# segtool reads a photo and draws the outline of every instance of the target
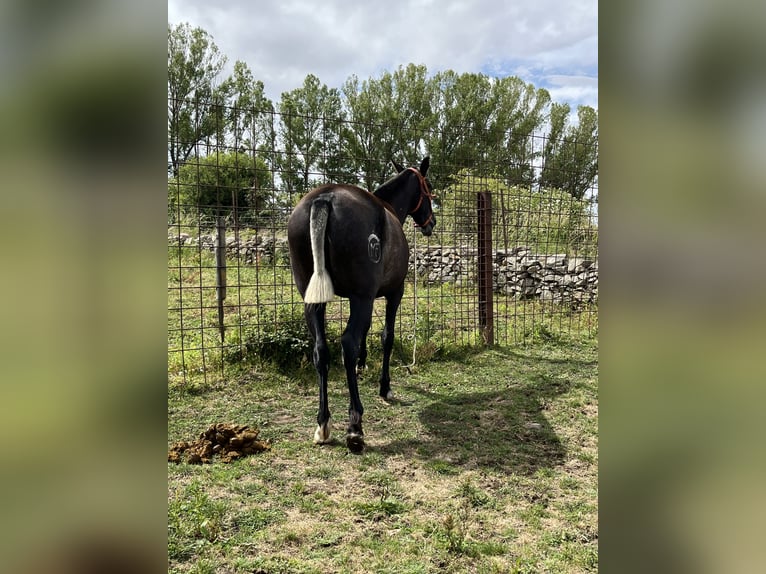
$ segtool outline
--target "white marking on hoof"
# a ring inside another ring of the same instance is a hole
[[[323,425],[318,425],[315,431],[313,443],[315,444],[325,444],[330,442],[331,434],[330,429],[330,425],[329,421]]]
[[[386,396],[386,400],[393,400],[394,396],[392,390],[389,390]]]

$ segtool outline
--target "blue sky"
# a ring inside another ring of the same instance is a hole
[[[389,0],[384,3],[359,0],[305,0],[251,1],[168,0],[168,21],[172,24],[186,22],[206,30],[229,60],[229,70],[236,59],[246,62],[256,78],[264,82],[267,96],[274,101],[279,100],[281,93],[301,86],[306,75],[312,73],[330,87],[339,87],[353,73],[361,79],[379,76],[382,70],[394,71],[397,67],[411,63],[425,65],[431,74],[449,69],[459,72],[480,72],[492,76],[514,75],[550,91],[553,101],[569,103],[573,111],[581,104],[598,108],[598,21],[596,0],[538,0],[528,3],[487,0]]]

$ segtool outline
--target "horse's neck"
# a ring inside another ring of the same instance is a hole
[[[376,190],[375,189],[374,195],[385,202],[390,205],[402,225],[408,214],[409,208],[409,203],[406,197],[404,197],[400,194],[395,194],[391,188],[386,186],[382,186]]]

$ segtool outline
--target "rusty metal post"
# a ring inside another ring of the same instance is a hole
[[[494,345],[494,329],[493,320],[494,316],[493,301],[493,276],[492,227],[492,218],[491,195],[489,191],[477,193],[478,235],[478,258],[477,262],[478,272],[478,300],[479,322],[484,343],[489,346]]]

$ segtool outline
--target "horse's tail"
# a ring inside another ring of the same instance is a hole
[[[328,216],[331,209],[331,203],[330,198],[320,196],[313,200],[310,212],[310,233],[314,272],[311,277],[304,296],[304,301],[309,304],[324,303],[331,301],[334,296],[334,288],[330,277],[325,265],[325,238]]]

